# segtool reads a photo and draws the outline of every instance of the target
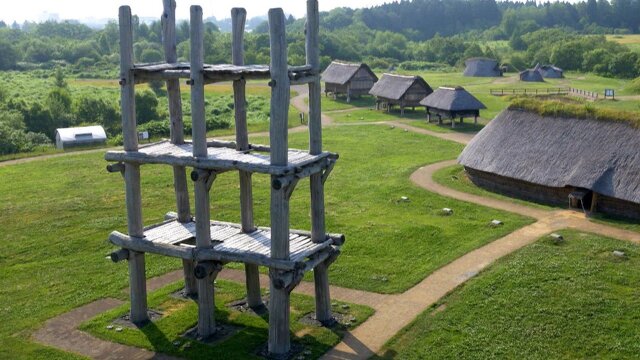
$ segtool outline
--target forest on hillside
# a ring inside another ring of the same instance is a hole
[[[638,53],[623,45],[607,40],[604,34],[621,34],[638,33],[640,24],[640,0],[592,0],[576,3],[560,2],[537,4],[533,1],[524,2],[485,0],[403,0],[376,7],[361,9],[338,8],[321,14],[321,51],[323,67],[332,60],[365,61],[374,68],[384,70],[393,67],[408,71],[448,69],[461,66],[466,58],[482,56],[496,58],[515,72],[540,63],[552,63],[566,70],[589,72],[608,77],[633,78],[640,75],[640,61]],[[9,24],[0,21],[0,71],[34,71],[52,77],[52,87],[44,98],[16,98],[9,96],[9,90],[0,85],[0,138],[11,140],[0,144],[0,153],[27,151],[51,139],[56,128],[86,123],[100,123],[113,135],[119,131],[117,103],[94,94],[72,97],[64,81],[64,77],[117,79],[119,59],[119,28],[114,20],[98,31],[74,21]],[[157,62],[163,60],[160,21],[145,23],[134,17],[134,54],[137,62]],[[205,33],[206,63],[229,63],[231,59],[231,37],[215,23],[207,21]],[[262,22],[246,35],[246,64],[269,63],[269,44],[268,25]],[[305,63],[304,27],[305,19],[296,19],[290,16],[287,20],[290,65]],[[162,83],[138,94],[140,103],[141,119],[157,120],[158,116],[153,110],[162,96]],[[189,54],[189,23],[183,20],[177,25],[178,57],[187,62]]]

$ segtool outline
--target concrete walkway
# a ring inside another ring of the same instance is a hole
[[[373,316],[357,328],[347,334],[341,343],[324,355],[321,359],[367,359],[380,351],[388,340],[441,298],[497,260],[527,245],[552,232],[567,228],[571,228],[614,238],[640,243],[640,234],[592,222],[579,213],[565,210],[546,210],[461,192],[445,187],[434,182],[431,175],[438,170],[453,165],[456,161],[447,161],[420,168],[411,175],[411,180],[418,186],[441,195],[535,218],[536,222],[468,253],[436,271],[412,288],[401,294],[386,295],[331,286],[331,294],[334,299],[370,306],[376,311]],[[94,338],[75,329],[80,323],[120,304],[118,300],[104,299],[47,321],[42,329],[34,334],[34,339],[39,342],[98,359],[135,359],[168,358],[148,351],[115,344]],[[374,123],[380,125],[391,125],[414,132],[466,144],[472,139],[474,134],[462,133],[438,133],[394,121]],[[182,279],[182,271],[176,271],[148,281],[149,291]],[[244,282],[244,272],[233,270],[224,270],[218,278],[240,282]],[[292,103],[302,112],[307,108],[303,98],[307,95],[304,88],[295,89],[300,95],[293,98]],[[313,283],[302,282],[294,291],[313,296]],[[262,286],[268,286],[268,277],[261,276]],[[328,125],[332,123],[328,116],[323,116],[323,124]],[[304,126],[292,130],[302,131]]]

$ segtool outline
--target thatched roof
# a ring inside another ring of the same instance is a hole
[[[459,87],[441,87],[421,101],[419,104],[432,108],[449,111],[456,111],[475,110],[486,109],[485,105],[462,87],[458,86]]]
[[[365,69],[375,81],[379,80],[375,74],[370,68],[369,66],[363,63],[346,63],[334,61],[328,66],[322,74],[321,77],[324,82],[342,85],[346,84],[357,74],[360,69]]]
[[[487,125],[468,145],[458,159],[461,164],[474,169],[545,186],[562,188],[568,186],[590,189],[603,195],[640,204],[640,134],[640,130],[624,122],[546,117],[537,114],[515,110],[505,110]]]
[[[524,71],[520,72],[519,76],[521,81],[532,82],[544,82],[543,76],[540,70],[538,65],[536,68],[532,69],[528,69]]]
[[[466,60],[465,63],[466,67],[463,76],[483,77],[499,77],[503,75],[501,70],[498,64],[497,60],[486,58],[479,57],[477,58],[471,58]]]
[[[561,68],[557,67],[554,65],[543,65],[538,67],[540,72],[544,78],[562,78],[563,76],[563,71]]]
[[[416,82],[425,89],[426,94],[425,96],[433,92],[432,88],[428,84],[421,76],[404,76],[392,74],[387,74],[385,73],[369,92],[370,94],[375,96],[395,100],[399,100]]]

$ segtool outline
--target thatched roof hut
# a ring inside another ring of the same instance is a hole
[[[561,68],[557,67],[554,65],[543,65],[539,67],[540,74],[541,73],[544,79],[545,78],[563,78],[563,71]]]
[[[375,107],[379,110],[381,103],[383,108],[389,109],[394,105],[399,105],[401,109],[401,114],[404,114],[404,108],[421,106],[419,102],[434,91],[423,78],[419,76],[404,76],[392,74],[383,74],[382,78],[373,86],[369,93],[377,98]]]
[[[335,96],[340,95],[346,95],[348,103],[352,96],[358,96],[368,94],[378,78],[368,65],[361,63],[348,63],[333,61],[322,74],[321,77],[325,84],[325,94],[331,93]]]
[[[590,211],[598,211],[626,217],[640,218],[640,129],[624,122],[546,117],[532,113],[514,110],[506,110],[489,123],[468,145],[458,159],[465,167],[472,181],[482,187],[510,195],[544,203],[565,204],[571,199],[572,205]]]
[[[530,82],[544,82],[544,80],[541,72],[540,71],[540,65],[538,64],[537,66],[532,69],[528,69],[523,71],[519,73],[519,76],[521,81]]]
[[[497,60],[486,58],[479,57],[477,58],[471,58],[466,60],[465,63],[466,68],[463,75],[471,77],[499,77],[503,76],[503,72],[499,65]]]
[[[455,119],[459,117],[461,122],[465,116],[473,116],[476,124],[480,109],[486,109],[485,105],[462,87],[459,86],[455,87],[441,87],[421,101],[420,104],[426,107],[429,123],[431,120],[431,115],[437,115],[441,124],[442,122],[442,117],[450,118],[452,122],[452,127],[455,127]]]

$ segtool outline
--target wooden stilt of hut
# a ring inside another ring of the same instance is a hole
[[[404,76],[392,74],[383,74],[382,78],[375,84],[369,93],[376,96],[376,109],[379,110],[381,106],[389,111],[393,105],[398,105],[403,116],[406,107],[410,107],[414,108],[420,106],[420,101],[433,92],[432,88],[429,85],[421,76]]]
[[[185,293],[198,296],[198,337],[208,338],[216,332],[213,281],[224,265],[231,262],[244,263],[246,272],[247,300],[250,307],[261,307],[258,266],[268,267],[270,276],[269,329],[268,352],[282,357],[290,351],[289,312],[290,294],[309,270],[314,272],[316,299],[316,318],[324,324],[332,322],[328,276],[328,268],[337,257],[345,236],[325,233],[324,184],[338,158],[337,154],[324,151],[322,147],[319,62],[319,13],[317,0],[307,0],[306,66],[288,67],[284,12],[280,9],[269,10],[271,65],[244,65],[242,42],[246,13],[244,9],[232,9],[233,39],[233,64],[204,65],[204,54],[202,10],[199,6],[191,6],[190,40],[191,63],[177,63],[175,29],[175,0],[164,0],[163,34],[166,62],[159,64],[134,64],[131,9],[126,6],[120,7],[121,89],[124,151],[110,151],[105,155],[110,172],[124,172],[128,218],[128,235],[113,231],[108,240],[122,248],[111,255],[114,261],[128,260],[130,278],[131,320],[136,323],[148,322],[146,295],[145,254],[150,253],[182,259],[185,277]],[[152,80],[166,80],[171,120],[171,140],[140,147],[137,141],[135,110],[135,85]],[[177,212],[168,212],[166,222],[143,227],[140,170],[144,164],[163,164],[173,167]],[[204,107],[204,85],[222,81],[233,81],[235,109],[236,142],[208,141]],[[249,144],[247,130],[245,85],[247,80],[269,80],[271,99],[270,146]],[[241,214],[239,224],[211,221],[211,190],[217,175],[229,171],[239,171]],[[309,151],[288,150],[288,113],[291,84],[308,84],[310,94]],[[289,225],[289,200],[299,180],[310,177],[311,203],[311,231],[290,230]],[[253,220],[252,177],[257,174],[269,175],[271,192],[271,228],[257,228]],[[191,91],[192,141],[184,141],[179,82],[186,78]],[[191,215],[186,170],[192,168],[190,177],[194,184],[195,218]]]
[[[456,118],[460,118],[461,123],[464,117],[473,116],[476,124],[481,109],[486,109],[485,105],[462,87],[458,86],[456,87],[441,87],[421,101],[420,104],[426,107],[426,109],[429,123],[433,115],[437,116],[440,125],[443,117],[450,119],[452,127],[455,127],[455,122]]]

